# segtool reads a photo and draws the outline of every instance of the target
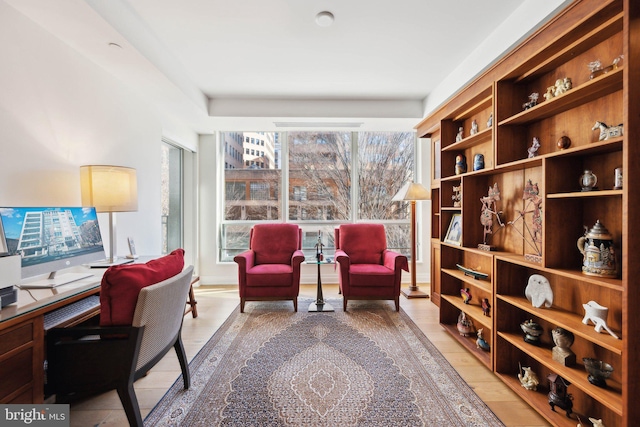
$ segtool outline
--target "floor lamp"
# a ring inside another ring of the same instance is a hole
[[[416,212],[416,200],[430,200],[430,191],[420,184],[409,181],[404,185],[392,199],[392,201],[409,201],[411,205],[411,266],[410,270],[411,276],[411,284],[408,290],[401,290],[402,294],[407,298],[428,298],[428,294],[419,290],[416,284]]]
[[[136,170],[132,168],[106,165],[88,165],[80,167],[82,205],[86,207],[95,207],[98,213],[109,213],[109,221],[110,253],[105,263],[91,265],[107,267],[111,265],[131,262],[132,260],[123,258],[119,260],[116,254],[117,250],[116,225],[115,212],[124,212],[137,211],[138,207]]]

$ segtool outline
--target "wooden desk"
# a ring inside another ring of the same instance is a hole
[[[44,315],[52,311],[91,295],[99,294],[102,271],[94,271],[95,276],[51,289],[22,289],[18,291],[18,299],[16,303],[5,307],[0,310],[0,386],[0,404],[17,403],[44,403],[44,371],[45,349]],[[98,309],[92,315],[99,313]]]

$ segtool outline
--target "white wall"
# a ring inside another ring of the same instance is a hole
[[[118,236],[117,253],[128,254],[126,236],[135,237],[138,254],[158,254],[161,246],[160,221],[160,145],[165,121],[147,102],[129,88],[6,4],[0,2],[0,103],[0,128],[2,132],[0,146],[0,206],[80,206],[79,166],[85,164],[110,164],[134,167],[138,173],[139,212],[117,214]],[[105,243],[108,236],[108,218],[102,213],[99,219]]]

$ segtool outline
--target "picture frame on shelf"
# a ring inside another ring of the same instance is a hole
[[[453,213],[444,241],[446,243],[452,244],[460,246],[461,245],[462,229],[462,225],[461,223],[462,217],[460,213]]]

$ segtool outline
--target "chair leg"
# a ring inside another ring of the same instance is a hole
[[[294,310],[296,313],[298,310],[298,304],[297,297],[295,298],[293,298]]]
[[[399,297],[400,296],[396,296],[395,299],[395,307],[397,312],[398,312],[400,308]]]
[[[345,297],[343,297],[343,311],[346,312],[347,310],[347,298]]]
[[[138,403],[132,381],[127,384],[118,386],[117,391],[126,414],[129,423],[131,427],[143,427],[143,423]]]
[[[245,299],[243,298],[241,298],[240,305],[240,313],[244,313],[245,301]]]
[[[183,378],[184,390],[189,389],[190,385],[190,373],[186,355],[180,333],[174,344],[174,348],[176,352],[178,358],[182,373]]]

